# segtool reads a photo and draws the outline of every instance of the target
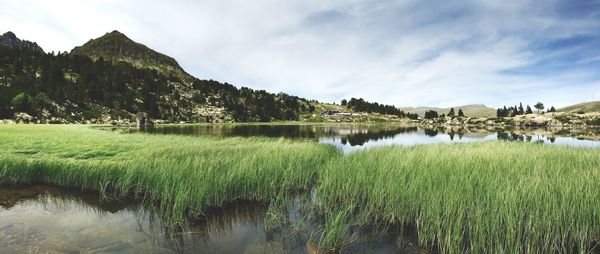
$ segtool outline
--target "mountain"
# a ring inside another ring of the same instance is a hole
[[[561,108],[556,111],[563,112],[573,113],[580,112],[586,112],[584,113],[593,112],[600,112],[600,101],[594,101],[590,102],[587,102],[576,104],[562,108]]]
[[[12,33],[5,36],[10,43],[0,45],[0,119],[12,118],[23,113],[30,114],[35,122],[92,123],[131,123],[138,112],[147,113],[151,118],[171,122],[207,122],[297,120],[302,116],[314,111],[314,107],[308,100],[283,93],[274,94],[263,90],[256,90],[211,80],[200,80],[186,73],[174,59],[151,49],[130,39],[121,33],[114,31],[73,49],[71,53],[45,53],[32,46],[18,46],[22,45],[38,45],[34,43],[25,44]]]
[[[5,47],[19,49],[24,49],[42,53],[44,52],[42,48],[36,43],[24,40],[19,40],[13,32],[9,31],[0,36],[0,45]]]
[[[457,113],[459,109],[462,109],[465,116],[472,117],[496,117],[496,109],[490,108],[482,104],[473,104],[471,105],[466,105],[453,107]],[[419,114],[419,116],[423,117],[426,111],[431,110],[437,111],[440,114],[447,114],[451,108],[426,107],[402,107],[398,109],[405,111]]]
[[[166,76],[172,75],[189,82],[193,77],[183,70],[174,58],[155,51],[142,44],[135,42],[122,33],[115,30],[95,39],[89,41],[81,46],[76,47],[72,49],[71,54],[78,55],[84,55],[96,60],[101,58],[115,62],[121,61],[126,62],[138,68],[147,68],[156,70]]]

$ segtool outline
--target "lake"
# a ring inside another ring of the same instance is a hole
[[[265,228],[266,205],[258,203],[237,203],[209,210],[204,218],[187,221],[180,227],[166,226],[159,214],[139,200],[104,199],[96,193],[48,185],[34,185],[22,186],[0,185],[0,253],[258,253],[317,253],[312,245],[308,243],[310,231],[299,231],[292,226],[281,226],[269,231]],[[352,246],[345,249],[343,253],[418,253],[415,236],[407,231],[375,231],[369,233],[362,230],[363,237]],[[301,207],[296,199],[286,210],[290,220],[299,220]],[[319,230],[316,226],[309,226],[307,230]]]
[[[167,125],[144,129],[123,128],[111,128],[114,130],[126,133],[136,133],[140,132],[158,134],[197,135],[232,136],[248,137],[253,136],[260,136],[280,138],[309,139],[322,143],[334,145],[346,153],[377,147],[395,145],[408,146],[424,144],[470,142],[497,140],[540,143],[558,145],[564,145],[584,147],[600,147],[600,129],[542,128],[452,128],[433,127],[428,128],[413,126],[391,125],[328,124],[217,124],[215,125]]]

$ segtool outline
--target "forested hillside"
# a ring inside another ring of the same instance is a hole
[[[153,118],[176,122],[182,121],[191,122],[297,120],[300,114],[313,111],[314,107],[305,99],[281,93],[277,94],[243,87],[239,88],[229,84],[211,80],[201,80],[191,76],[181,69],[175,60],[132,41],[122,34],[115,31],[76,48],[70,53],[46,53],[31,47],[19,47],[12,44],[0,44],[0,118],[13,118],[16,113],[24,112],[34,117],[33,121],[50,122],[110,122],[127,120],[132,121],[136,112],[146,112]]]

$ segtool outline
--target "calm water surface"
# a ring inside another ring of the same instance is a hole
[[[0,185],[0,253],[262,253],[316,253],[314,246],[307,244],[311,230],[317,230],[317,225],[297,232],[294,226],[283,226],[270,230],[266,229],[264,220],[267,208],[264,204],[248,203],[232,204],[222,208],[211,210],[205,218],[191,220],[176,228],[165,226],[159,215],[137,200],[104,200],[96,193],[44,185],[18,186]],[[353,245],[345,249],[343,253],[419,253],[420,249],[415,248],[416,237],[410,234],[387,230],[390,232],[371,232],[361,231],[363,236]],[[286,212],[292,222],[302,216],[300,206],[290,206]]]
[[[114,129],[128,133],[142,132],[160,134],[196,135],[239,136],[245,137],[254,136],[278,137],[315,140],[321,143],[331,144],[346,152],[351,152],[374,147],[397,145],[408,146],[424,144],[470,142],[496,140],[530,142],[549,144],[591,147],[600,147],[600,129],[537,128],[514,128],[510,129],[492,128],[427,128],[411,126],[377,125],[325,124],[303,125],[275,125],[271,124],[229,125],[166,125],[142,130],[132,129]]]

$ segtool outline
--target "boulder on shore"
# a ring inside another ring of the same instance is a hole
[[[153,126],[154,122],[146,112],[138,112],[136,115],[136,119],[137,125],[138,127],[142,127]]]
[[[15,122],[20,123],[30,123],[33,121],[33,117],[30,115],[24,112],[18,112],[14,114],[14,118]]]

